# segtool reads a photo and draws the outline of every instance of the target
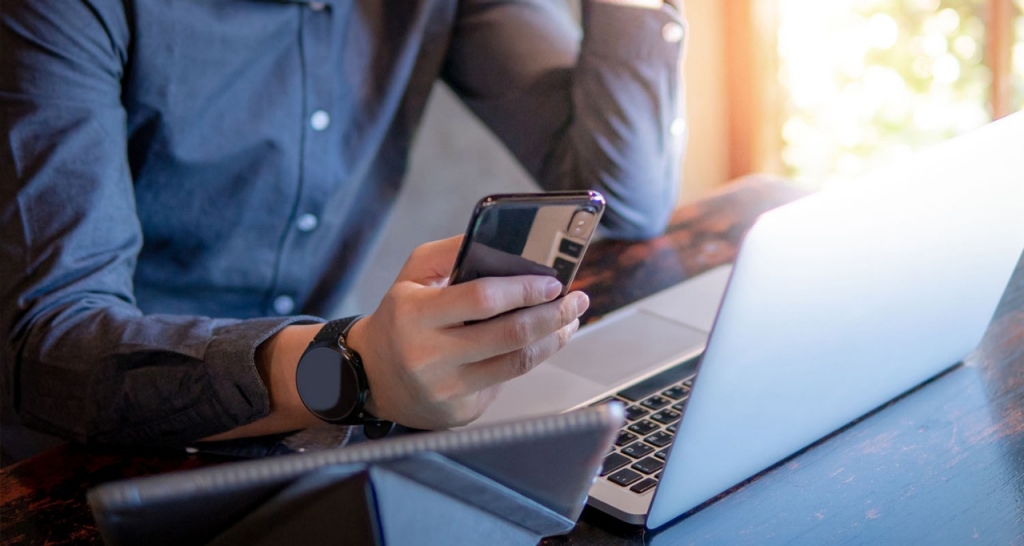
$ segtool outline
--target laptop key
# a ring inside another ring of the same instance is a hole
[[[653,457],[647,457],[634,463],[631,467],[633,469],[649,475],[659,471],[664,467],[664,462]]]
[[[625,412],[625,416],[628,421],[634,421],[643,417],[649,414],[649,411],[639,406],[635,405],[631,405],[626,408]]]
[[[600,475],[604,476],[628,464],[632,459],[629,458],[617,453],[613,453],[605,457]]]
[[[679,400],[683,398],[687,395],[687,390],[681,386],[677,385],[660,393],[663,395],[674,400]]]
[[[645,436],[660,428],[659,425],[645,419],[634,423],[629,426],[628,430],[640,435]]]
[[[618,397],[634,402],[641,400],[651,394],[657,393],[681,381],[688,373],[692,373],[685,364],[684,362],[628,388],[623,390],[618,393]]]
[[[664,431],[658,431],[645,438],[645,442],[658,448],[663,448],[671,443],[674,437],[674,436]]]
[[[655,479],[651,478],[646,478],[641,481],[630,487],[630,491],[640,494],[645,492],[649,490],[659,483]]]
[[[678,427],[678,422],[670,425],[666,427],[666,430],[674,435],[677,431]]]
[[[671,407],[673,409],[677,411],[682,411],[683,408],[688,400],[688,397],[684,398],[678,402],[674,403]]]
[[[629,443],[637,439],[639,437],[631,432],[625,431],[620,431],[618,436],[615,442],[615,446],[619,446],[620,447]]]
[[[653,456],[661,460],[666,460],[668,454],[668,450],[667,448],[657,451]]]
[[[636,459],[639,459],[648,455],[655,449],[641,442],[637,442],[626,447],[621,450],[622,453]]]
[[[642,401],[641,405],[652,410],[657,410],[671,403],[671,400],[668,399],[659,395],[654,395]]]
[[[666,408],[650,416],[650,419],[659,423],[666,425],[673,423],[681,417],[681,413],[671,409]]]
[[[607,477],[608,480],[621,486],[626,487],[642,478],[642,475],[628,468],[625,468]]]

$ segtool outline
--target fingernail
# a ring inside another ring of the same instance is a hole
[[[549,278],[546,283],[544,287],[544,295],[547,300],[551,300],[557,297],[561,293],[562,289],[562,285],[558,280],[553,278]]]
[[[589,307],[590,303],[589,297],[585,293],[579,292],[576,298],[576,305],[577,317],[581,316]]]

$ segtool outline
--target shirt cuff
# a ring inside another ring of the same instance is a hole
[[[306,324],[324,322],[321,318],[310,316],[294,316],[281,318],[262,318],[246,320],[219,327],[214,330],[214,338],[207,347],[205,359],[218,400],[223,409],[221,426],[226,430],[254,421],[270,413],[270,404],[268,391],[259,375],[255,362],[255,354],[258,346],[287,326],[295,324]]]
[[[581,49],[588,54],[609,57],[633,59],[677,59],[681,53],[687,30],[685,21],[677,10],[667,4],[657,9],[653,9],[600,1],[591,1],[582,3],[582,25],[584,37]]]

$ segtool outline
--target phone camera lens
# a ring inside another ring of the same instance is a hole
[[[586,238],[590,233],[595,215],[591,212],[586,210],[580,210],[575,213],[572,218],[568,227],[568,233],[573,237],[582,238]]]

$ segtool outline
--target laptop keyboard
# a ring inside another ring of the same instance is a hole
[[[637,494],[643,494],[657,485],[684,406],[688,399],[694,375],[692,366],[679,365],[622,391],[601,403],[616,400],[626,405],[625,411],[626,423],[620,431],[611,451],[605,458],[600,477]]]

